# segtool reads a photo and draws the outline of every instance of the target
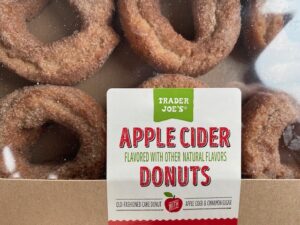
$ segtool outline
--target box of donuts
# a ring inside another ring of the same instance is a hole
[[[0,225],[103,225],[175,225],[179,224],[198,225],[253,225],[299,225],[300,217],[300,64],[300,3],[296,0],[67,0],[0,0]]]

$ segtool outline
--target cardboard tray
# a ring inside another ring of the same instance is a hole
[[[28,180],[10,180],[0,179],[0,225],[99,225],[106,224],[107,220],[106,191],[106,181],[50,181]],[[241,190],[240,225],[299,225],[300,217],[300,180],[243,180]],[[91,78],[80,83],[77,87],[85,91],[96,99],[105,108],[106,91],[110,88],[117,87],[135,87],[156,72],[132,52],[123,37],[121,42],[104,66]],[[50,5],[36,18],[28,24],[29,30],[45,42],[53,41],[70,34],[77,29],[76,17],[65,1],[52,1]],[[243,47],[238,43],[236,48],[228,58],[207,74],[200,78],[212,87],[222,86],[231,81],[248,81],[250,67],[248,66],[249,62],[244,56]],[[0,66],[0,98],[18,88],[33,84]],[[174,4],[171,0],[162,6],[173,9],[169,12],[166,8],[166,14],[174,23],[178,23],[178,29],[188,34],[190,28],[180,24],[188,19],[182,17],[190,15],[188,6],[184,0]],[[121,35],[117,19],[114,20],[117,29]],[[250,73],[251,80],[256,78]]]
[[[0,225],[103,225],[107,224],[106,185],[106,181],[56,181],[0,180]],[[243,180],[241,190],[241,199],[239,221],[239,225],[299,225],[300,217],[300,182],[296,180]]]

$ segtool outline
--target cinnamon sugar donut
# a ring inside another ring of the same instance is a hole
[[[260,53],[274,38],[282,29],[285,23],[284,15],[271,13],[263,13],[263,7],[267,0],[248,0],[247,2],[246,9],[245,20],[243,29],[244,41],[250,55],[256,55]]]
[[[243,108],[243,127],[242,138],[243,142],[242,146],[243,154],[243,173],[245,177],[260,178],[300,178],[300,165],[282,164],[279,146],[280,140],[286,127],[296,122],[299,118],[299,108],[291,97],[283,93],[273,92],[260,92],[252,97]]]
[[[202,88],[207,87],[207,85],[201,81],[197,79],[178,74],[160,74],[150,79],[149,79],[141,84],[140,87],[145,88]]]
[[[62,85],[71,85],[87,78],[98,68],[103,64],[118,43],[118,36],[109,25],[114,8],[113,0],[98,1],[92,0],[83,1],[79,0],[67,0],[80,16],[82,24],[79,32],[74,32],[72,35],[51,43],[43,43],[30,33],[27,28],[26,22],[38,13],[46,4],[49,0],[2,0],[0,3],[0,61],[7,67],[26,79],[36,82],[47,83]]]
[[[187,40],[175,31],[168,20],[161,14],[159,0],[119,0],[118,5],[122,27],[131,47],[149,63],[161,72],[185,74],[195,76],[205,73],[215,66],[231,52],[238,38],[240,31],[240,0],[215,1],[207,0],[193,0],[193,6],[194,24],[196,33],[196,37],[194,41]]]
[[[0,157],[0,177],[5,178],[19,177],[23,178],[44,179],[50,176],[59,179],[97,179],[103,176],[105,169],[105,158],[106,154],[105,135],[105,124],[104,126],[105,115],[103,111],[92,98],[81,91],[77,89],[69,87],[49,86],[42,86],[30,87],[15,91],[2,99],[0,102],[0,148],[1,152]],[[42,126],[48,122],[52,122],[62,125],[77,134],[80,145],[78,152],[74,159],[60,164],[32,164],[28,158],[29,148],[39,139],[42,130]]]

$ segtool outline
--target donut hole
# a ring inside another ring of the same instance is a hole
[[[281,136],[279,150],[281,163],[287,165],[298,166],[300,169],[300,122],[299,122],[288,125]]]
[[[186,39],[191,41],[195,39],[196,35],[195,36],[194,22],[192,5],[192,1],[188,0],[178,0],[170,1],[160,0],[161,12],[163,16],[167,18],[175,31],[180,34]]]
[[[30,147],[28,157],[28,161],[32,164],[42,164],[46,163],[55,164],[61,164],[65,162],[73,160],[76,156],[80,148],[80,143],[78,135],[75,132],[64,126],[50,121],[43,125],[41,129],[41,134],[38,140]]]
[[[64,0],[51,0],[41,13],[35,17],[31,20],[27,22],[27,26],[30,33],[31,33],[41,41],[45,43],[49,43],[54,42],[63,38],[71,35],[80,31],[82,25],[82,21],[79,15],[74,8],[72,8],[68,1]]]

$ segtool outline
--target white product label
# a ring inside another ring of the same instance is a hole
[[[184,221],[188,224],[202,224],[213,225],[217,224],[230,225],[237,224],[240,192],[241,166],[241,92],[237,89],[207,89],[112,89],[108,91],[107,116],[107,167],[109,224],[113,225],[156,224],[180,224]]]

